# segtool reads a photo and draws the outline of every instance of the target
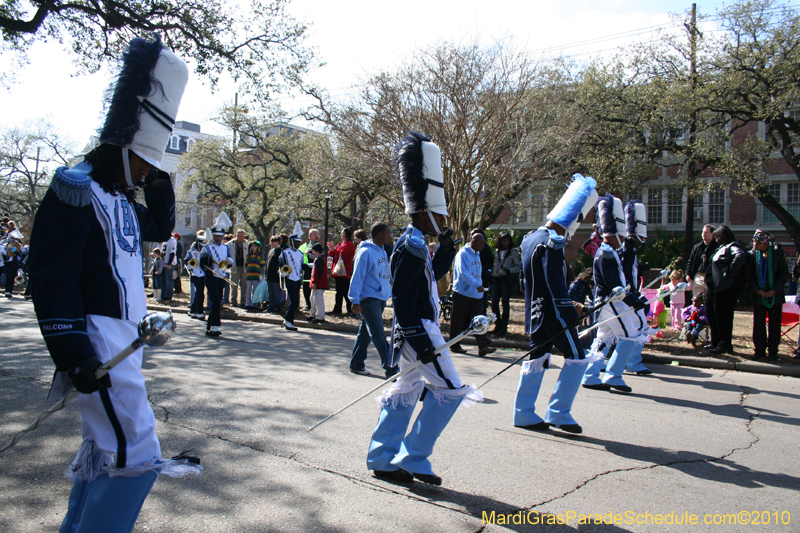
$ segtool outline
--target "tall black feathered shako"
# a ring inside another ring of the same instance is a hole
[[[160,36],[154,34],[153,40],[138,38],[132,40],[122,58],[122,67],[113,88],[109,88],[106,93],[106,100],[108,107],[105,123],[99,132],[99,142],[122,147],[129,146],[140,128],[140,118],[142,101],[151,95],[153,85],[163,93],[163,88],[158,80],[153,77],[153,72],[163,47]],[[171,131],[171,126],[164,126]]]
[[[614,205],[614,196],[607,192],[603,197],[601,195],[596,208],[597,210],[596,220],[601,232],[602,237],[612,236],[617,234],[617,226],[613,211]]]
[[[422,147],[422,142],[432,142],[429,137],[421,133],[409,131],[397,144],[394,149],[393,165],[396,175],[401,182],[407,214],[422,212],[427,210],[426,195],[429,184],[423,173],[424,165]]]

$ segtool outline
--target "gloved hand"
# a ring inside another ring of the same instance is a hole
[[[437,238],[441,247],[445,251],[454,251],[456,244],[452,237],[454,233],[452,229],[445,227],[443,231],[438,234]]]
[[[644,309],[649,306],[646,302],[648,301],[642,296],[638,298],[635,301],[633,306],[636,311]]]
[[[95,355],[92,355],[80,361],[67,372],[76,390],[81,393],[90,394],[102,388],[108,388],[112,386],[110,376],[108,373],[99,380],[95,376],[95,372],[102,364]]]
[[[417,359],[421,361],[425,364],[433,362],[437,358],[439,354],[435,353],[435,349],[433,346],[429,346],[429,347],[422,351],[417,353]]]

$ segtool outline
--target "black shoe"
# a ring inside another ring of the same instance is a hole
[[[311,316],[309,316],[304,319],[308,322],[314,322],[316,320],[315,317]]]
[[[465,349],[458,344],[454,344],[456,345],[452,345],[449,349],[451,352],[456,353],[462,354],[467,353]]]
[[[718,345],[718,346],[709,350],[710,353],[717,354],[726,354],[724,353],[732,354],[733,352],[733,348],[728,346],[720,345]],[[763,356],[758,356],[761,357]],[[755,356],[754,359],[756,358]]]
[[[582,387],[585,388],[594,390],[609,391],[611,388],[611,386],[603,383],[598,383],[600,384],[583,384]]]
[[[704,351],[705,350],[710,350],[716,348],[716,345],[709,343],[703,346]]]
[[[540,422],[532,425],[524,426],[514,426],[523,429],[537,431],[546,431],[550,429],[550,424],[544,422]]]
[[[552,426],[566,432],[576,434],[582,434],[582,427],[577,424],[566,424],[564,425],[556,425]]]
[[[776,361],[780,360],[779,359],[778,355],[768,355],[766,358],[767,361],[772,361],[772,362]]]
[[[632,388],[626,385],[610,385],[611,389],[617,390],[617,391],[629,393],[632,392]]]
[[[312,323],[317,324],[324,324],[328,322],[324,319],[317,319],[315,318]]]
[[[390,471],[374,470],[373,473],[374,476],[381,479],[385,479],[390,481],[403,482],[412,482],[414,479],[414,475],[402,469],[399,469],[394,471]]]
[[[650,370],[648,369],[644,369],[646,370],[636,371],[635,374],[641,376],[645,376],[653,374],[654,373]]]
[[[762,359],[766,357],[766,355],[762,353],[754,353],[750,358],[750,359],[755,361],[756,360]]]
[[[442,482],[442,478],[433,474],[430,475],[426,474],[422,474],[414,473],[413,476],[417,479],[423,482],[428,484],[440,486]]]
[[[480,357],[484,357],[485,355],[490,354],[496,352],[496,348],[494,347],[489,346],[485,346],[480,348],[479,347],[478,356]]]

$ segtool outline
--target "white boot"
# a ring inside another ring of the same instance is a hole
[[[161,296],[161,289],[154,289],[154,292],[153,299],[157,301],[160,300]]]

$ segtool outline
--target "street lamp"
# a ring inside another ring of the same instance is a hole
[[[329,202],[331,198],[333,193],[328,189],[324,190],[325,206],[325,219],[324,248],[324,252],[327,258],[328,250],[328,234],[329,212]]]

